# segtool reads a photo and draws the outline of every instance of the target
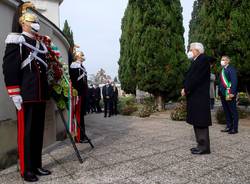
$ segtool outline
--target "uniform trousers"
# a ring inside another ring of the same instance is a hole
[[[39,102],[35,103],[33,102],[31,103],[23,103],[21,111],[18,111],[18,150],[19,154],[20,170],[22,175],[26,172],[31,172],[37,168],[43,167],[42,166],[42,155],[43,141],[44,129],[45,113],[46,103],[44,102]]]
[[[85,97],[83,96],[79,96],[79,100],[77,105],[76,106],[77,122],[80,123],[76,126],[78,127],[77,130],[77,142],[81,141],[79,140],[84,140],[86,137],[85,122],[84,118],[85,114],[85,106],[86,108],[85,101]]]

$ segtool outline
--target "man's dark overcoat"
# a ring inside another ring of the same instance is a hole
[[[211,58],[203,54],[201,54],[194,60],[193,60],[191,65],[186,75],[184,83],[184,89],[186,94],[187,100],[187,123],[191,124],[197,127],[207,127],[212,125],[211,119],[210,104],[209,87],[210,89],[210,64]]]

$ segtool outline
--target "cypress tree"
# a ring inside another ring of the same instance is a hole
[[[132,80],[134,90],[137,86],[141,90],[149,92],[159,99],[159,103],[163,97],[169,99],[174,98],[179,95],[179,92],[183,78],[183,72],[187,66],[184,45],[184,40],[183,36],[184,30],[182,23],[182,8],[179,0],[130,0],[123,21],[121,43],[121,50],[119,78],[123,87],[125,81],[124,78],[128,76],[124,71],[125,65],[127,70],[134,73],[133,74],[130,79]],[[123,58],[127,58],[124,61]]]
[[[72,48],[74,47],[74,44],[73,31],[72,31],[70,26],[69,25],[67,20],[65,20],[63,30],[63,32],[67,38]]]
[[[194,2],[194,8],[193,13],[196,14],[195,19],[193,16],[190,25],[190,31],[189,36],[190,42],[197,41],[203,42],[206,48],[207,53],[211,54],[219,59],[223,55],[229,55],[231,58],[231,64],[235,66],[238,71],[239,83],[239,90],[245,90],[250,88],[250,40],[249,41],[250,33],[250,24],[249,20],[250,16],[250,1],[246,0],[239,0],[235,1],[231,0],[215,0],[211,1],[207,0],[200,0],[200,6],[199,11],[195,11],[195,5],[198,1]],[[217,68],[219,68],[219,61],[217,64]]]
[[[120,58],[118,63],[119,65],[119,77],[121,84],[122,89],[127,93],[130,93],[135,94],[137,84],[136,75],[136,67],[140,44],[140,36],[142,13],[138,5],[138,1],[139,2],[143,3],[143,0],[129,0],[129,2],[123,18],[122,21],[122,34],[120,40],[120,47],[121,45],[120,54]]]

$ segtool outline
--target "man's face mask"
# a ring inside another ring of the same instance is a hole
[[[221,65],[222,67],[226,66],[226,64],[225,60],[221,60]]]
[[[193,59],[194,56],[192,51],[189,51],[187,54],[188,59],[191,59],[189,60]]]
[[[34,32],[38,32],[40,29],[40,24],[36,22],[35,22],[31,23],[30,27],[31,25],[31,30]]]

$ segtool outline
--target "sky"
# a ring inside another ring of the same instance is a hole
[[[121,34],[121,20],[124,14],[124,12],[127,6],[128,0],[64,0],[60,7],[60,27],[62,28],[65,20],[67,20],[74,34],[74,39],[76,44],[80,46],[80,50],[82,50],[86,57],[85,66],[88,74],[96,74],[99,69],[102,68],[107,72],[105,73],[109,75],[113,78],[118,75],[118,62],[120,54],[120,45],[119,41]],[[184,36],[185,40],[186,44],[188,40],[188,25],[191,18],[192,6],[194,0],[180,0],[183,8],[183,22],[185,30]]]

